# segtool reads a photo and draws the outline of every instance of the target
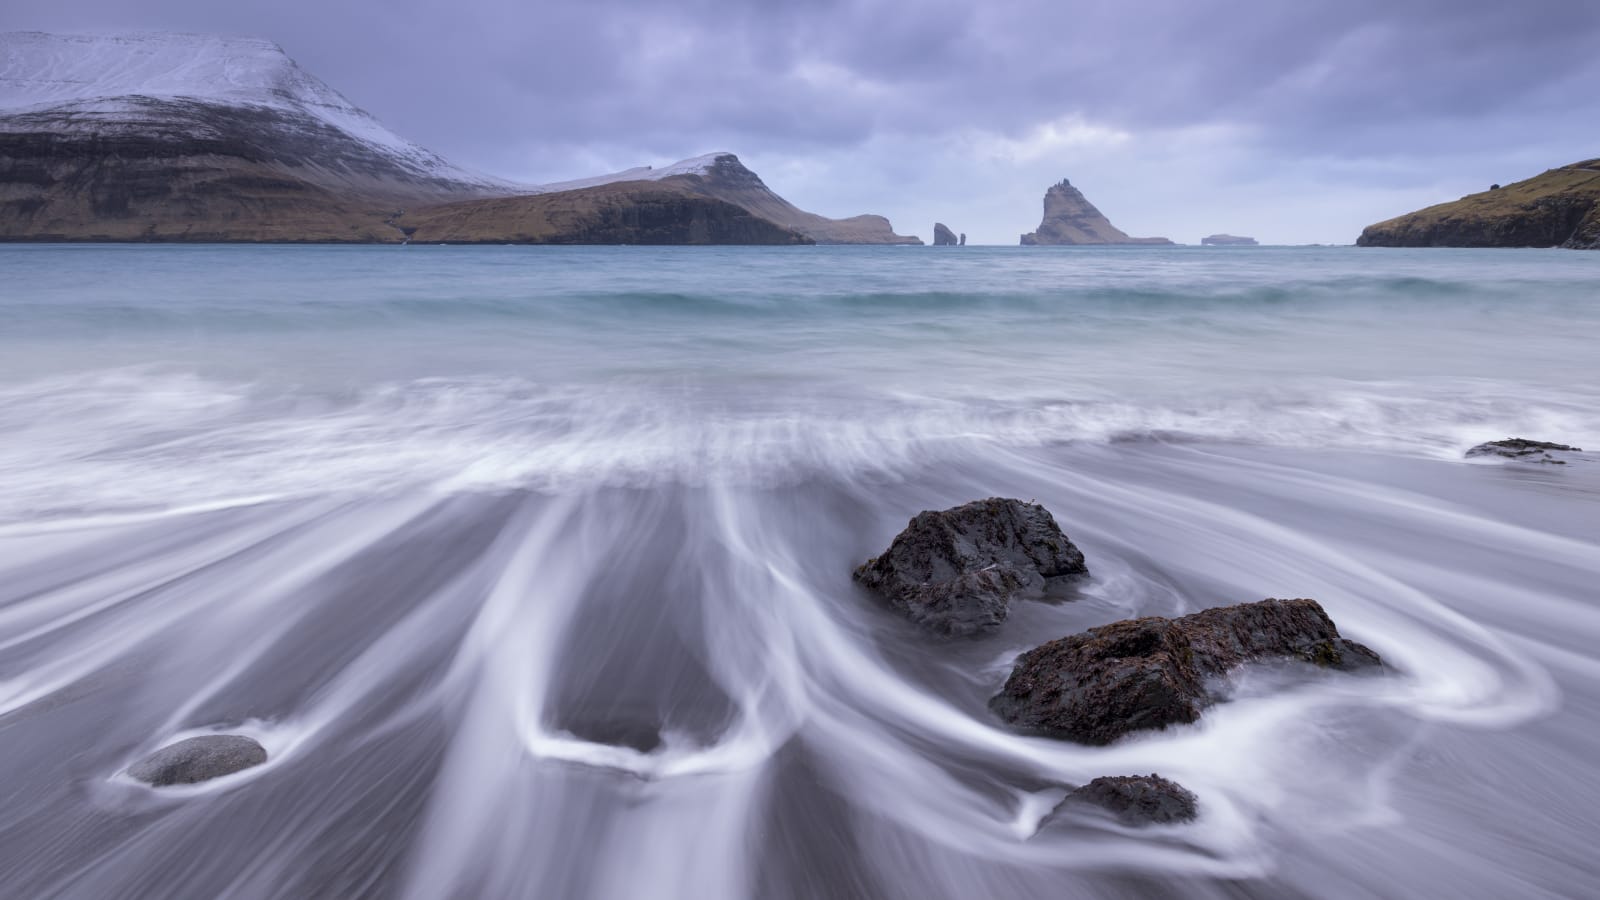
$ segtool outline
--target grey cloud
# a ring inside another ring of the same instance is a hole
[[[413,2],[327,4],[287,0],[255,8],[180,0],[150,0],[133,8],[104,0],[11,0],[8,18],[30,27],[145,27],[246,32],[275,38],[302,62],[401,130],[450,152],[491,157],[494,145],[525,147],[588,141],[686,147],[709,133],[764,143],[858,144],[878,132],[933,135],[973,127],[1015,133],[1070,113],[1127,128],[1175,128],[1222,121],[1255,127],[1283,147],[1339,146],[1353,136],[1487,115],[1530,100],[1555,108],[1541,87],[1599,73],[1600,6],[1543,0],[1518,3],[1353,0],[1315,4],[1253,0],[1225,3],[1159,1],[1111,3],[1009,2],[780,2],[595,0],[530,4],[496,1],[460,6]],[[1596,104],[1586,97],[1563,99],[1591,112]]]

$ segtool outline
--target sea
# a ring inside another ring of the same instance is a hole
[[[595,247],[0,245],[0,896],[20,898],[893,898],[1580,898],[1600,882],[1600,452],[1543,465],[1464,456],[1476,443],[1519,436],[1600,450],[1600,254],[1552,250],[1289,248]],[[988,709],[1021,651],[1121,618],[1174,615],[1270,597],[1309,597],[1389,664],[1376,678],[1261,664],[1234,672],[1200,722],[1093,747],[1016,732]],[[850,577],[916,514],[997,495],[1043,503],[1086,556],[1091,575],[1066,599],[1019,602],[995,633],[959,640],[922,631]],[[1198,796],[1195,822],[1142,827],[1056,804],[1091,778],[1155,772]],[[160,746],[206,733],[248,734],[268,750],[266,764],[197,785],[150,789],[125,769]]]

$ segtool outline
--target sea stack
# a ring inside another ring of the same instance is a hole
[[[936,246],[954,246],[958,245],[958,240],[956,236],[947,226],[942,223],[935,223],[933,234],[933,244]]]
[[[1044,196],[1042,221],[1037,231],[1021,235],[1021,246],[1051,245],[1172,245],[1172,241],[1164,237],[1134,238],[1114,226],[1083,194],[1065,178],[1059,183],[1050,187]]]

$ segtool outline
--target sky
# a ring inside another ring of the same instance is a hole
[[[872,212],[890,216],[897,230],[931,239],[933,221],[942,221],[974,243],[1011,244],[1038,225],[1045,188],[1067,177],[1123,231],[1193,243],[1215,231],[1254,236],[1266,243],[1351,243],[1366,224],[1600,154],[1600,0],[1120,0],[1111,3],[1062,0],[387,0],[4,0],[0,29],[87,32],[173,30],[264,37],[392,129],[464,166],[524,182],[557,181],[719,151],[734,151],[776,191],[803,208],[836,217]]]

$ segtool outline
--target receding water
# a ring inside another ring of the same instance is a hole
[[[0,895],[33,898],[352,898],[1590,897],[1600,876],[1600,454],[1559,467],[1464,462],[1469,445],[1514,434],[1600,448],[1600,253],[1274,249],[170,247],[2,246],[0,271]],[[1245,671],[1201,724],[1092,748],[1014,734],[986,710],[1018,651],[1129,615],[1166,615],[1271,596],[1309,596],[1398,670],[1384,679],[1286,677],[1271,667]],[[912,514],[995,494],[1042,501],[1087,554],[1093,577],[1070,603],[1020,605],[995,636],[955,641],[922,634],[851,583],[850,568],[882,549]],[[1041,822],[1068,788],[1097,776],[1156,771],[1200,795],[1197,823],[1136,831],[1093,817]],[[214,731],[253,734],[270,752],[267,765],[203,785],[152,791],[122,774],[129,762],[178,738]]]

